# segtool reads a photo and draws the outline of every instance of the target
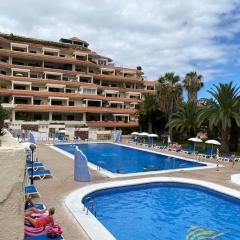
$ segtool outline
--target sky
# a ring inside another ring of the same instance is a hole
[[[116,65],[130,67],[142,66],[146,78],[150,80],[156,80],[166,72],[174,72],[183,78],[188,71],[196,71],[203,76],[205,85],[199,94],[200,98],[209,96],[207,90],[220,82],[225,83],[233,80],[236,84],[240,83],[240,0],[130,0],[47,0],[0,0],[1,13],[0,18],[0,31],[3,32],[56,41],[62,37],[66,38],[76,36],[90,43],[90,49],[113,59]]]

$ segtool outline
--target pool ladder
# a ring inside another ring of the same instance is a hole
[[[96,208],[97,206],[95,200],[90,197],[88,197],[85,199],[85,203],[82,204],[84,205],[83,209],[84,213],[86,210],[86,215],[88,215],[89,210],[96,218]]]
[[[96,165],[97,165],[97,171],[99,171],[100,173],[101,167],[103,168],[105,166],[105,162],[103,161],[98,161]]]

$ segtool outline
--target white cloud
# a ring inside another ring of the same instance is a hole
[[[1,0],[0,5],[1,10],[0,23],[0,32],[12,32],[18,34],[46,39],[57,40],[61,37],[78,36],[90,43],[90,48],[114,59],[117,64],[131,67],[142,66],[147,76],[151,79],[155,79],[166,71],[174,71],[182,76],[188,71],[197,70],[209,80],[218,75],[227,74],[223,67],[237,59],[235,43],[231,44],[227,41],[233,39],[235,33],[240,32],[240,16],[236,10],[240,3],[240,0],[203,0],[199,1],[187,0],[147,0],[114,0],[67,0],[50,1],[34,0]],[[222,37],[225,41],[218,41]]]

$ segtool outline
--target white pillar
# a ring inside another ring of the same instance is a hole
[[[72,71],[75,71],[76,69],[76,65],[74,64],[72,64]]]
[[[49,121],[52,121],[52,112],[49,112]]]
[[[100,120],[102,123],[102,113],[100,113]]]
[[[15,121],[15,111],[12,111],[12,121]]]
[[[86,112],[84,112],[83,115],[83,122],[86,122]]]

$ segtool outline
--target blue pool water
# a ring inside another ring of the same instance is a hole
[[[88,161],[105,169],[111,172],[116,173],[117,170],[119,170],[124,174],[128,173],[132,173],[143,172],[146,165],[147,167],[147,171],[154,171],[174,169],[183,168],[187,168],[205,166],[205,165],[200,163],[182,160],[177,158],[169,157],[165,155],[148,152],[109,143],[98,143],[96,144],[59,144],[55,146],[69,153],[74,154],[75,148],[77,146],[81,149],[88,159]]]
[[[120,188],[115,188],[95,192],[85,197],[91,196],[96,201],[97,209],[97,218],[112,234],[118,240],[206,240],[210,240],[214,239],[223,240],[240,240],[240,234],[239,219],[240,213],[240,201],[234,198],[200,187],[195,186],[188,184],[164,183],[156,183],[152,184],[138,185]],[[191,228],[191,238],[186,237]]]

